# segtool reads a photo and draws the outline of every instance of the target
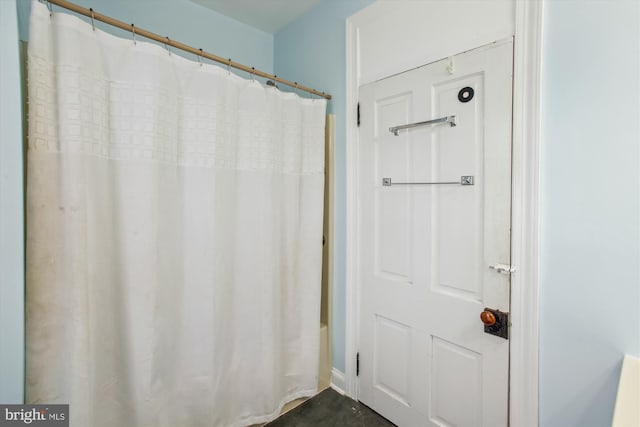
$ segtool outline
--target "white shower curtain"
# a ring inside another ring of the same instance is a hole
[[[27,361],[26,398],[29,403],[69,403],[72,427],[244,426],[273,419],[286,401],[315,393],[317,387],[322,236],[325,101],[302,99],[236,76],[219,67],[188,60],[157,45],[111,36],[68,14],[50,14],[44,5],[33,1],[28,59],[29,121],[27,207]]]

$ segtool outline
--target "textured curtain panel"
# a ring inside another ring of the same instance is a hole
[[[27,403],[70,403],[72,427],[199,426],[245,426],[274,419],[284,402],[314,393],[317,386],[322,237],[325,100],[305,100],[230,74],[224,68],[192,62],[153,44],[110,36],[67,14],[50,14],[44,5],[33,2],[28,62],[29,98],[27,280]]]

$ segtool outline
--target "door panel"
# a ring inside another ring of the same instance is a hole
[[[473,426],[476,420],[481,419],[482,383],[482,355],[468,349],[432,336],[432,368],[433,376],[431,386],[431,416],[434,421],[442,425]],[[461,401],[472,403],[461,411],[457,402]]]
[[[400,403],[408,406],[407,400],[410,393],[408,389],[410,381],[410,330],[409,326],[376,315],[374,365],[374,383],[375,387]],[[393,346],[394,352],[386,351],[386,346]]]
[[[482,200],[476,192],[449,186],[437,186],[431,190],[435,196],[432,202],[434,221],[431,228],[433,232],[433,262],[434,270],[431,283],[433,290],[453,297],[470,299],[478,301],[482,298],[482,282],[481,278],[482,264]],[[457,122],[461,124],[448,132],[440,132],[432,145],[431,169],[436,171],[433,181],[458,181],[462,175],[473,175],[477,186],[481,186],[483,142],[482,133],[483,117],[483,107],[482,74],[471,75],[433,85],[432,96],[435,111],[444,112],[455,111]],[[475,92],[472,102],[460,103],[457,94],[462,87],[473,87]]]
[[[359,144],[359,214],[360,358],[359,399],[400,426],[495,426],[507,424],[508,386],[508,341],[485,333],[479,316],[485,306],[508,312],[509,306],[509,276],[496,273],[487,266],[499,263],[510,264],[510,185],[512,44],[510,40],[457,55],[454,75],[447,72],[448,61],[440,61],[360,88],[361,120]],[[420,127],[402,131],[395,137],[389,127],[451,115],[456,115],[456,126],[443,125]],[[382,185],[382,178],[391,178],[392,183],[413,182],[460,182],[461,176],[474,176],[474,185]],[[473,88],[473,98],[463,103],[458,96],[460,89]]]
[[[379,277],[384,277],[393,282],[411,283],[410,273],[411,249],[411,201],[407,193],[398,193],[388,192],[379,194],[375,202],[375,260],[376,272]],[[389,127],[396,123],[408,120],[412,101],[411,93],[402,93],[391,97],[378,100],[374,107],[374,125],[375,133],[381,140],[379,147],[375,152],[377,164],[381,173],[402,176],[410,169],[411,147],[406,144],[400,147],[392,140],[385,137]],[[380,209],[381,206],[394,206],[394,209]]]

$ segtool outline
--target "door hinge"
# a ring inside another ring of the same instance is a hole
[[[360,368],[360,362],[359,351],[356,356],[356,376],[359,376]]]
[[[357,106],[357,126],[360,127],[361,119],[360,108],[360,104],[358,101]]]

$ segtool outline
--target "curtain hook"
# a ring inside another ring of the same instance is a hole
[[[268,79],[266,82],[266,86],[276,88],[274,89],[278,89],[277,80],[277,75],[273,74],[272,79]]]
[[[199,49],[200,53],[198,56],[198,61],[200,66],[202,67],[203,63],[202,65],[203,49],[201,48]]]
[[[228,75],[230,75],[231,74],[230,69],[231,63],[232,61],[230,57],[228,60],[227,67]]]
[[[51,2],[47,0],[46,3],[49,10],[50,16],[51,18],[52,16],[53,11]]]
[[[251,78],[252,82],[255,81],[255,67],[252,67]]]
[[[294,93],[298,95],[299,96],[300,96],[298,92],[298,82],[294,82]]]
[[[132,39],[135,46],[137,44],[136,39],[135,25],[132,22],[131,27],[132,35]]]
[[[171,55],[170,45],[171,41],[170,39],[167,35],[166,40],[167,38],[167,43],[165,43],[165,46],[169,54],[170,57]]]
[[[93,8],[90,8],[91,18],[91,23],[93,31],[95,31],[94,13],[94,12]]]

